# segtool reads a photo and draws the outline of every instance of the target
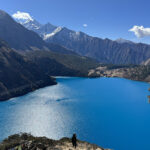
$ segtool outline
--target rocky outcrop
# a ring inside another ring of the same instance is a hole
[[[59,140],[55,140],[49,139],[45,137],[35,137],[29,134],[28,134],[25,133],[20,135],[18,134],[8,137],[8,139],[5,139],[0,145],[0,150],[10,150],[14,149],[25,150],[73,150],[76,148],[73,148],[70,138],[63,138]],[[111,150],[109,149],[105,149],[94,144],[91,144],[87,142],[85,142],[78,140],[77,142],[77,146],[76,150]]]

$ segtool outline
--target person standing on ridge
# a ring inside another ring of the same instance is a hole
[[[75,147],[76,149],[77,145],[77,141],[76,134],[73,134],[72,139],[72,143],[73,147]]]

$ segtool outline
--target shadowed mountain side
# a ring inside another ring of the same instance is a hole
[[[88,70],[94,68],[98,66],[97,62],[94,61],[90,59],[76,55],[63,54],[51,52],[50,50],[46,51],[45,50],[41,51],[35,51],[27,52],[23,54],[19,54],[19,53],[9,48],[7,44],[4,41],[0,40],[0,101],[2,100],[6,100],[10,98],[26,94],[27,93],[36,89],[50,85],[52,85],[56,84],[55,80],[50,77],[51,76],[87,76]]]
[[[49,43],[48,46],[49,49],[54,52],[62,54],[66,54],[77,55],[79,56],[80,55],[75,52],[71,51],[71,50],[64,47],[60,45],[52,43]]]
[[[0,38],[4,40],[8,43],[10,47],[19,50],[26,50],[39,49],[43,49],[47,47],[47,44],[34,32],[27,29],[18,23],[13,20],[7,13],[1,10],[0,11]]]
[[[25,56],[31,61],[37,65],[47,74],[54,76],[87,76],[89,70],[99,66],[99,62],[98,64],[95,60],[89,58],[76,55],[68,54],[67,55],[65,54],[56,53],[51,51],[37,51],[35,52],[29,52],[25,53]]]
[[[49,76],[42,72],[42,70],[40,70],[37,65],[32,63],[34,62],[29,61],[24,57],[20,55],[14,51],[9,48],[4,42],[0,40],[0,101],[3,100],[22,95],[34,90],[48,85],[52,85],[56,84],[55,80],[53,79]]]
[[[21,52],[40,50],[49,50],[57,52],[64,54],[73,54],[77,55],[76,53],[69,50],[64,47],[57,44],[49,43],[51,44],[46,43],[38,34],[30,30],[29,30],[20,24],[18,23],[5,12],[1,10],[0,11],[0,38],[7,42],[10,47],[16,50]]]

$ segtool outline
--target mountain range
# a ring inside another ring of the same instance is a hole
[[[102,63],[113,64],[140,64],[150,58],[150,45],[141,43],[135,43],[131,41],[123,39],[118,39],[114,41],[109,39],[102,39],[97,37],[93,37],[86,34],[87,33],[80,32],[76,32],[67,28],[55,26],[49,23],[42,25],[37,21],[33,19],[34,20],[30,20],[23,22],[17,21],[30,30],[32,30],[40,35],[42,39],[48,43],[58,44],[82,56],[85,56],[93,58]]]
[[[82,32],[76,32],[68,29],[64,27],[57,27],[50,24],[42,25],[35,20],[30,20],[23,22],[18,23],[8,14],[0,9],[0,101],[3,100],[22,95],[34,90],[45,86],[57,84],[55,80],[52,76],[62,76],[95,77],[99,77],[104,76],[113,77],[115,76],[122,77],[134,80],[137,80],[149,82],[150,78],[149,74],[150,70],[150,66],[143,66],[141,67],[136,65],[135,64],[140,64],[149,65],[150,51],[150,46],[145,44],[139,43],[135,43],[127,40],[121,39],[114,41],[107,39],[102,39],[90,36]],[[122,64],[120,65],[110,65],[110,63],[117,64]],[[132,66],[124,64],[134,64]]]
[[[99,64],[94,60],[86,57],[80,56],[74,52],[67,49],[62,46],[55,44],[49,44],[44,41],[38,34],[32,31],[27,29],[23,26],[15,21],[4,11],[0,11],[0,101],[3,100],[22,95],[34,90],[45,86],[57,84],[56,83],[55,79],[49,76],[86,76],[89,69],[94,68]]]

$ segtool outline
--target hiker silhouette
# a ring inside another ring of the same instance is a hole
[[[72,143],[73,147],[75,147],[76,149],[77,145],[77,141],[76,134],[73,134],[72,139]]]

